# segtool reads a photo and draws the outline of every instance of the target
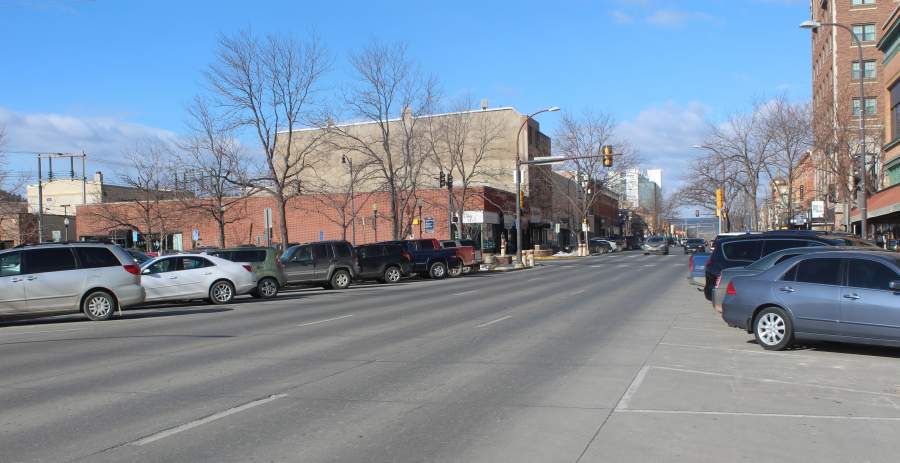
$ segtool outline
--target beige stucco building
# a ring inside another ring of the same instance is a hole
[[[52,215],[64,215],[75,216],[75,206],[86,204],[126,201],[139,198],[146,193],[139,189],[105,183],[102,172],[97,171],[92,179],[85,181],[78,179],[63,178],[43,182],[42,187],[44,213]],[[27,185],[27,193],[28,212],[37,213],[39,208],[38,193],[38,184]],[[161,192],[164,199],[171,199],[166,195],[171,192]],[[170,197],[174,198],[173,192]]]

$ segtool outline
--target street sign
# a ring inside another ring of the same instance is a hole
[[[52,230],[51,235],[52,233],[52,241],[55,242],[60,242],[61,240],[61,231],[59,230]]]
[[[812,218],[825,218],[825,202],[821,200],[816,200],[811,202],[811,210]]]
[[[427,217],[424,219],[424,223],[423,232],[426,233],[433,233],[434,231],[434,218],[432,217]]]
[[[319,232],[319,241],[323,241],[324,239],[324,232],[325,231],[321,230]]]
[[[558,234],[560,233],[560,223],[555,223],[554,226],[555,233]]]
[[[139,237],[139,235],[137,231],[133,230],[132,233],[132,241],[136,243],[138,241]]]
[[[585,232],[589,231],[589,227],[587,222],[582,222],[582,231]]]
[[[192,237],[193,241],[199,241],[200,237],[200,234],[198,229],[193,229],[192,232]]]

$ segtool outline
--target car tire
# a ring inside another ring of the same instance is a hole
[[[276,297],[279,291],[279,286],[278,282],[275,278],[267,277],[258,281],[257,286],[253,294],[254,297],[265,299],[270,299]]]
[[[395,283],[399,282],[402,277],[402,272],[398,267],[394,266],[389,266],[384,272],[381,281],[384,283]]]
[[[90,320],[97,321],[102,321],[110,319],[117,308],[117,303],[116,298],[106,291],[99,290],[90,292],[83,300],[82,305],[82,311]]]
[[[463,273],[463,265],[461,264],[457,266],[452,268],[449,268],[448,272],[448,276],[451,278],[455,278],[461,276]]]
[[[439,262],[435,262],[430,266],[428,274],[429,278],[436,279],[442,279],[446,277],[448,272],[447,271],[447,267],[445,263]]]
[[[350,275],[347,271],[342,269],[337,269],[332,275],[329,286],[332,289],[339,289],[337,290],[347,289],[351,283],[351,279]]]
[[[753,330],[757,343],[765,349],[776,351],[782,350],[788,347],[793,343],[794,333],[791,319],[783,309],[776,307],[766,307],[759,312],[754,319],[753,326]]]
[[[227,304],[233,301],[235,294],[234,284],[226,280],[218,280],[211,285],[209,292],[209,299],[212,304],[218,305]]]

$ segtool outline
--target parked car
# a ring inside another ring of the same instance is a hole
[[[348,241],[337,240],[295,245],[286,249],[281,258],[287,285],[298,285],[321,286],[326,289],[345,289],[349,287],[353,279],[357,277],[358,266],[353,248]]]
[[[359,269],[357,278],[361,280],[375,280],[385,283],[395,283],[405,276],[410,274],[412,267],[412,256],[399,245],[389,244],[369,244],[355,248]]]
[[[141,284],[140,269],[130,254],[117,245],[82,243],[28,245],[0,251],[0,316],[23,316],[48,315],[83,312],[90,320],[107,320],[118,310],[144,302],[145,292]]]
[[[654,236],[647,239],[643,246],[644,253],[645,255],[653,253],[656,254],[669,255],[669,245],[665,237]]]
[[[594,254],[604,254],[613,252],[615,248],[612,246],[616,246],[615,245],[604,239],[593,238],[589,240],[588,245],[589,253]]]
[[[784,261],[757,275],[736,277],[729,282],[723,302],[723,319],[731,326],[744,329],[754,334],[759,345],[768,350],[781,350],[800,340],[821,340],[895,346],[900,345],[900,257],[890,252],[835,251],[796,256]]]
[[[457,277],[464,273],[471,272],[476,266],[475,246],[466,246],[455,240],[450,240],[448,241],[441,241],[440,244],[442,249],[452,250],[462,265],[448,268],[448,275],[451,277]]]
[[[387,241],[383,244],[395,244],[400,246],[412,256],[413,262],[413,267],[412,271],[426,277],[437,279],[445,278],[448,274],[448,269],[460,266],[463,264],[456,255],[456,251],[452,249],[442,249],[439,242],[433,239],[420,239],[416,240]]]
[[[276,297],[280,289],[286,284],[286,280],[283,266],[275,249],[268,247],[241,247],[235,248],[209,250],[204,253],[238,263],[249,263],[257,281],[257,287],[250,293],[253,297],[267,299]]]
[[[688,279],[690,284],[702,287],[705,282],[705,267],[709,258],[709,254],[703,253],[693,253],[689,260],[689,272]]]
[[[769,254],[784,249],[809,246],[853,246],[874,247],[873,244],[852,235],[834,234],[828,234],[820,232],[800,231],[774,231],[770,232],[717,237],[715,246],[711,253],[710,260],[706,267],[706,283],[704,289],[704,294],[708,301],[712,301],[712,291],[715,286],[715,282],[722,270],[739,266],[745,266]]]
[[[474,271],[478,271],[483,263],[483,254],[479,243],[473,240],[464,239],[462,240],[449,240],[441,241],[441,245],[443,249],[454,248],[471,248],[472,259],[471,260],[467,258],[468,250],[463,255],[457,254],[464,262],[463,272],[466,273]]]
[[[256,289],[257,282],[250,264],[241,264],[210,255],[198,254],[181,254],[176,256],[161,256],[145,263],[141,268],[141,285],[146,289],[146,302],[155,302],[173,300],[205,299],[214,304],[228,304],[238,295],[246,294]]]
[[[690,238],[684,241],[684,254],[695,253],[702,253],[706,252],[705,241],[701,238]]]

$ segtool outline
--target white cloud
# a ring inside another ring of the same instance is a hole
[[[7,138],[4,149],[9,152],[22,151],[51,152],[76,152],[85,151],[88,155],[88,165],[90,169],[114,170],[123,166],[122,155],[138,141],[149,139],[175,139],[175,134],[170,131],[126,121],[116,117],[82,117],[51,113],[23,113],[0,108],[0,124],[6,127]],[[22,156],[17,155],[9,160],[15,169],[30,169],[32,162],[25,164],[21,162]]]
[[[610,14],[614,22],[618,24],[629,24],[633,22],[633,17],[630,15],[620,10],[613,10]]]
[[[683,26],[690,22],[700,21],[705,22],[715,21],[713,16],[707,13],[694,11],[687,11],[671,9],[661,9],[655,11],[646,18],[647,23],[657,26],[675,28]]]
[[[672,102],[659,106],[651,107],[643,110],[633,119],[621,123],[616,134],[640,152],[644,168],[663,168],[663,183],[670,194],[681,185],[691,160],[697,157],[699,153],[693,146],[701,143],[708,131],[707,108],[699,102],[692,102],[685,106],[679,106]]]

